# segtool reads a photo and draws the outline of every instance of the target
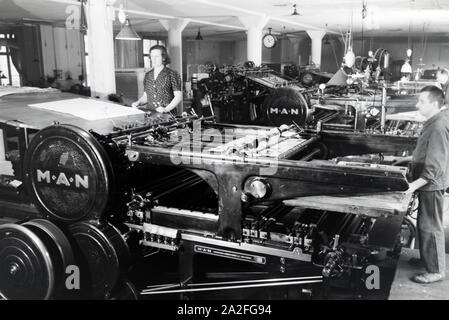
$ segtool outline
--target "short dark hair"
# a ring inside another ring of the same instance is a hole
[[[439,105],[440,106],[444,105],[444,94],[442,90],[435,86],[431,85],[430,86],[426,86],[423,88],[422,88],[420,92],[428,92],[429,101],[432,102],[437,101]]]
[[[155,45],[150,48],[149,53],[154,50],[159,50],[161,51],[162,59],[164,65],[170,64],[170,58],[168,55],[167,50],[164,46],[160,45]]]

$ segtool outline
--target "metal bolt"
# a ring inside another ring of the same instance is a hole
[[[280,261],[281,264],[285,264],[285,259],[286,258],[282,257],[281,256]]]
[[[280,272],[283,273],[285,273],[286,269],[285,266],[281,266],[280,268]]]
[[[238,188],[235,186],[233,186],[232,189],[233,192],[236,192]]]
[[[19,266],[15,263],[11,265],[10,268],[10,273],[11,275],[15,275],[19,269]]]

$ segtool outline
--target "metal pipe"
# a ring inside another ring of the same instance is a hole
[[[250,280],[228,281],[219,282],[199,283],[194,283],[187,285],[193,287],[210,285],[227,284],[236,284],[251,283],[274,282],[291,281],[316,280],[324,278],[320,275],[316,276],[297,277],[283,278],[264,279]],[[147,288],[151,288],[164,286],[171,286],[176,285],[180,286],[179,282],[178,284],[167,284],[151,286],[147,286]],[[146,291],[149,289],[145,289],[142,291]]]
[[[142,290],[141,295],[164,294],[173,293],[196,292],[203,291],[228,290],[239,289],[253,288],[262,287],[285,286],[290,285],[309,284],[314,283],[318,283],[324,281],[321,279],[317,280],[301,281],[292,281],[276,283],[252,284],[232,286],[216,287],[205,288],[183,289],[174,290],[160,291],[154,291],[148,292]]]
[[[383,134],[385,131],[386,113],[386,104],[387,94],[386,85],[387,84],[383,83],[382,90],[382,95],[381,114],[381,130]]]
[[[314,156],[320,153],[322,151],[318,148],[315,148],[314,150],[305,156],[299,159],[301,161],[306,161],[310,159]]]

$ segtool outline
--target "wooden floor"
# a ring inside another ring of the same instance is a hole
[[[419,251],[416,249],[409,249],[403,248],[398,263],[395,275],[390,292],[389,300],[449,300],[449,278],[443,281],[430,284],[418,284],[410,280],[417,273],[424,272],[424,268],[416,267],[412,266],[407,262],[413,257],[419,258]],[[446,253],[446,273],[449,277],[449,255]]]

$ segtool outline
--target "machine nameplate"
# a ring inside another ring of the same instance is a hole
[[[261,256],[246,254],[241,253],[233,251],[224,250],[200,245],[194,245],[194,252],[201,253],[216,256],[232,259],[261,264],[266,264],[266,258]]]

